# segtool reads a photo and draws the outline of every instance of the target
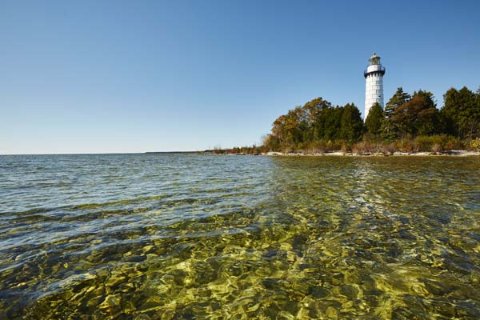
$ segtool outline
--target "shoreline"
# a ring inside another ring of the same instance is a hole
[[[358,157],[389,157],[412,156],[416,157],[421,156],[432,156],[436,157],[441,156],[466,157],[473,156],[480,156],[480,152],[476,151],[460,150],[450,150],[452,151],[440,152],[395,152],[386,154],[381,152],[375,153],[358,153],[337,151],[333,152],[315,153],[307,153],[303,152],[293,153],[271,152],[264,153],[261,155],[270,156],[281,156],[294,157],[296,156],[301,157],[308,156],[312,157],[333,156]]]

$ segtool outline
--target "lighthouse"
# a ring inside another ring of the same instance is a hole
[[[370,109],[375,103],[379,103],[382,107],[384,106],[383,101],[383,76],[385,73],[385,68],[381,65],[380,61],[380,57],[375,53],[369,58],[369,64],[367,68],[364,72],[364,76],[366,80],[365,103],[365,120],[367,117]]]

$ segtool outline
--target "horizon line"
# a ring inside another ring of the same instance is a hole
[[[81,153],[83,152],[65,153],[0,153],[0,156],[13,156],[46,155],[114,155],[133,154],[131,155],[138,154],[147,154],[170,153],[196,153],[210,151],[210,149],[206,149],[204,150],[199,150],[167,151],[154,151],[132,152],[97,152],[99,153],[93,152],[89,152]]]

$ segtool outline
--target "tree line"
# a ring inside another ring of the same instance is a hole
[[[298,106],[277,118],[272,125],[271,133],[264,138],[262,151],[294,152],[342,150],[348,151],[365,145],[387,147],[404,151],[427,151],[421,143],[428,144],[427,148],[444,149],[461,147],[467,148],[480,138],[480,88],[476,93],[465,87],[459,90],[451,88],[443,95],[444,105],[438,110],[433,94],[429,91],[419,90],[410,95],[400,87],[389,100],[383,109],[378,103],[372,106],[364,124],[359,110],[352,102],[342,106],[334,106],[328,101],[321,98],[313,99],[302,106]],[[407,148],[401,148],[402,143]]]

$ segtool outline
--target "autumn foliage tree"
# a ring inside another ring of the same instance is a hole
[[[440,132],[440,122],[438,109],[437,109],[433,100],[433,94],[430,92],[420,90],[415,92],[410,100],[399,106],[395,109],[391,116],[392,121],[398,129],[400,136],[404,137],[408,135],[412,136],[421,135],[428,135]]]

